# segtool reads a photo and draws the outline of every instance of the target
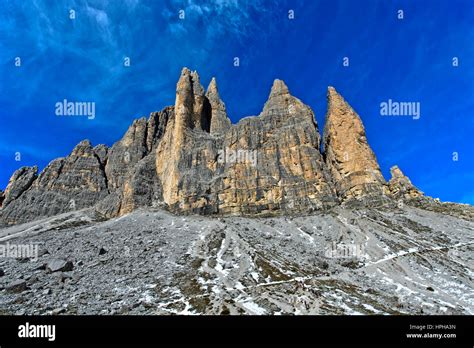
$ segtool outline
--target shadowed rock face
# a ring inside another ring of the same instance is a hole
[[[151,113],[148,120],[147,129],[147,136],[146,140],[147,148],[147,152],[150,153],[154,149],[155,149],[166,129],[167,123],[170,118],[174,115],[174,107],[167,107],[159,112],[155,112]]]
[[[36,179],[36,167],[15,173],[9,185],[9,192],[10,201],[3,205],[1,215],[3,222],[11,224],[33,220],[45,216],[51,216],[64,212],[89,207],[107,196],[108,192],[107,185],[107,179],[100,161],[89,141],[85,140],[78,144],[68,157],[54,160],[45,168]],[[13,193],[23,191],[19,196],[13,195]]]
[[[30,187],[33,182],[37,177],[37,173],[38,169],[36,165],[33,167],[23,167],[19,169],[15,172],[11,178],[7,187],[4,194],[3,206],[7,206],[9,203],[17,198],[25,191]]]
[[[133,166],[146,155],[147,149],[147,122],[146,118],[141,118],[134,121],[121,140],[113,145],[108,154],[107,164],[105,170],[109,183],[110,189],[115,190],[121,187],[126,179],[126,175]]]
[[[175,105],[134,121],[121,140],[109,148],[103,144],[94,147],[86,140],[80,143],[68,157],[54,160],[36,177],[37,168],[24,167],[15,172],[4,194],[0,195],[3,205],[0,211],[0,223],[14,224],[94,205],[97,212],[108,218],[125,214],[144,206],[161,206],[178,213],[253,215],[298,214],[324,209],[352,200],[367,203],[366,197],[379,197],[411,200],[423,196],[400,171],[395,170],[390,184],[386,184],[374,154],[368,144],[361,119],[342,97],[331,86],[328,91],[328,108],[324,133],[324,155],[321,150],[321,137],[312,110],[300,100],[293,96],[283,81],[275,80],[267,100],[260,115],[243,118],[238,124],[232,125],[218,91],[216,79],[212,79],[205,94],[197,73],[184,68],[177,84]]]

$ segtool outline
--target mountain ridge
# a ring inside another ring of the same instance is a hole
[[[362,120],[345,99],[332,86],[328,87],[326,119],[322,136],[311,108],[292,95],[283,80],[275,79],[267,99],[259,115],[246,117],[233,124],[227,115],[225,105],[219,94],[216,79],[212,78],[206,91],[202,86],[197,72],[184,68],[177,84],[175,105],[134,120],[122,138],[110,147],[102,144],[93,147],[88,140],[81,141],[68,156],[54,160],[39,174],[37,167],[22,167],[13,174],[5,191],[0,193],[0,221],[5,225],[12,225],[87,207],[94,206],[98,213],[108,218],[124,215],[140,207],[159,205],[179,214],[262,215],[299,214],[328,209],[338,205],[370,206],[384,204],[407,204],[430,206],[439,204],[415,187],[397,166],[391,167],[392,178],[387,182],[381,172],[375,155],[368,142]],[[224,162],[217,159],[223,151],[240,156],[227,156]],[[249,160],[254,154],[256,161]]]

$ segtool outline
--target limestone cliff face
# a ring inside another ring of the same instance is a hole
[[[5,191],[0,193],[0,224],[14,224],[77,209],[94,206],[97,212],[108,218],[125,214],[143,206],[160,206],[178,213],[252,215],[296,214],[329,208],[335,205],[356,200],[365,204],[373,197],[408,200],[423,196],[397,168],[392,168],[392,178],[388,184],[384,180],[375,156],[368,143],[361,119],[343,98],[331,86],[328,91],[328,105],[322,150],[320,133],[312,110],[300,100],[292,95],[283,80],[275,80],[260,115],[243,118],[236,124],[232,124],[219,94],[216,81],[213,77],[205,93],[197,73],[184,68],[177,84],[175,105],[134,121],[122,138],[110,148],[105,145],[92,146],[87,140],[79,143],[69,156],[52,161],[38,176],[36,167],[24,167],[14,173]]]
[[[37,167],[21,169],[15,173],[10,181],[7,198],[7,203],[3,205],[1,212],[1,218],[3,222],[10,224],[29,221],[42,217],[91,206],[108,195],[107,182],[103,166],[89,141],[85,140],[76,146],[69,156],[52,161],[36,178]]]
[[[216,179],[219,211],[226,213],[241,213],[246,214],[279,212],[300,212],[320,209],[334,204],[336,200],[328,172],[325,167],[320,150],[320,137],[314,115],[310,108],[298,99],[292,96],[283,81],[275,80],[268,99],[260,115],[243,119],[226,133],[220,150],[225,151],[228,158],[222,164],[218,164],[217,170],[220,175]],[[236,155],[234,161],[231,155]]]
[[[36,166],[32,167],[23,167],[17,170],[12,176],[9,181],[9,183],[4,193],[3,206],[6,206],[11,202],[19,197],[25,191],[30,187],[33,182],[37,177],[38,168]]]
[[[147,122],[146,118],[141,118],[134,121],[121,140],[113,145],[109,151],[107,163],[105,169],[106,174],[109,181],[109,185],[111,190],[119,189],[123,184],[129,170],[134,167],[134,165],[146,155],[147,149],[146,134],[147,136]]]
[[[207,94],[212,114],[206,114],[206,109],[196,108],[196,103],[201,106],[201,99],[197,99],[194,91],[201,92],[201,88],[195,80],[196,76],[184,70],[177,87],[176,116],[171,122],[157,150],[157,171],[163,186],[163,200],[173,210],[181,212],[240,214],[263,214],[286,211],[310,211],[334,204],[336,200],[320,151],[320,138],[313,114],[310,108],[291,95],[283,81],[276,80],[261,114],[257,117],[249,117],[232,126],[217,92],[216,80],[212,80]],[[211,127],[209,131],[196,120],[210,120]],[[204,114],[197,115],[196,110]]]
[[[166,131],[156,150],[156,168],[157,174],[161,182],[163,190],[163,199],[166,204],[173,207],[179,203],[181,196],[179,192],[181,188],[183,176],[187,175],[186,170],[190,164],[188,161],[193,145],[194,138],[201,133],[210,129],[210,108],[204,106],[210,104],[204,94],[204,89],[200,84],[198,74],[185,68],[182,71],[181,76],[177,84],[175,106],[174,118],[169,121]]]
[[[174,107],[170,106],[165,108],[159,112],[154,112],[150,114],[147,125],[147,138],[146,136],[147,152],[149,153],[153,151],[156,147],[163,135],[166,129],[168,120],[174,117]]]
[[[330,172],[336,187],[337,194],[343,200],[357,199],[369,195],[383,195],[385,182],[374,154],[368,143],[364,127],[359,116],[343,98],[333,87],[329,87],[327,95],[328,104],[324,134],[324,145],[326,164]]]
[[[157,175],[156,164],[156,150],[164,135],[169,121],[174,119],[174,107],[166,107],[162,111],[151,113],[146,123],[142,119],[141,124],[135,124],[130,127],[123,139],[113,146],[115,161],[107,160],[107,177],[111,177],[111,173],[115,173],[115,186],[111,189],[111,193],[102,201],[97,204],[97,211],[106,217],[111,217],[128,213],[141,206],[150,206],[163,199],[161,182]]]

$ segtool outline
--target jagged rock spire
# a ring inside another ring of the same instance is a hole
[[[296,98],[295,98],[290,94],[289,90],[284,81],[277,79],[275,79],[272,86],[268,99],[265,104],[263,110],[262,114],[277,114],[275,113],[284,114],[289,114],[294,111]]]
[[[37,166],[29,167],[26,166],[16,170],[10,179],[6,189],[4,193],[4,197],[3,206],[7,206],[10,202],[16,199],[25,191],[30,187],[33,182],[37,178],[38,168]]]
[[[284,81],[279,79],[275,79],[272,86],[270,93],[269,99],[271,99],[277,97],[289,95],[289,90],[287,86]]]
[[[382,194],[385,181],[381,173],[378,163],[374,154],[367,141],[365,130],[362,122],[359,116],[337,91],[332,87],[328,87],[327,97],[328,105],[325,128],[323,137],[326,163],[332,175],[339,196],[344,199],[356,198],[371,194]]]
[[[88,139],[84,139],[86,140],[83,140],[77,144],[71,153],[72,156],[79,156],[79,157],[89,153],[92,151],[92,146],[89,140]]]
[[[195,71],[191,72],[188,68],[183,68],[181,74],[180,78],[177,84],[175,105],[176,117],[176,124],[178,132],[182,133],[187,128],[197,128],[209,132],[210,126],[210,106],[204,94],[204,89],[201,84],[198,73]]]
[[[200,78],[198,73],[195,69],[195,71],[191,72],[191,82],[192,80],[193,93],[195,97],[198,96],[203,96],[204,94],[204,89],[200,82]]]
[[[401,171],[399,167],[396,165],[390,168],[391,178],[388,184],[390,190],[390,194],[396,198],[403,198],[407,199],[416,198],[423,196],[423,192],[419,190],[413,185],[408,177]]]
[[[210,118],[211,118],[209,102],[205,96],[205,92],[203,86],[201,85],[199,76],[197,71],[191,72],[191,77],[193,89],[193,108],[192,123],[194,128],[200,129],[209,132],[210,130]]]
[[[178,127],[186,127],[192,128],[193,126],[192,118],[194,106],[194,101],[193,84],[191,75],[191,71],[187,68],[183,68],[179,79],[177,83],[176,92],[175,108],[176,116],[176,123]]]
[[[183,68],[177,84],[175,106],[174,105],[175,117],[156,150],[156,171],[161,183],[163,191],[162,194],[164,202],[169,205],[175,204],[178,199],[178,188],[180,176],[180,168],[177,167],[182,161],[184,155],[184,147],[193,138],[190,134],[190,130],[201,126],[200,122],[204,107],[204,92],[200,84],[197,72],[192,72],[187,68]]]
[[[217,82],[215,77],[212,77],[212,78],[209,84],[206,92],[206,96],[211,100],[212,99],[217,100],[215,99],[220,100],[220,96],[218,91]]]
[[[268,99],[265,104],[262,112],[260,116],[264,117],[270,115],[285,118],[289,117],[296,118],[304,118],[312,122],[316,129],[318,138],[320,137],[316,121],[314,117],[314,114],[310,107],[305,104],[300,100],[292,95],[284,81],[279,79],[275,79],[272,86]]]
[[[391,179],[398,180],[404,180],[407,184],[412,185],[411,182],[408,177],[406,177],[399,167],[397,165],[390,167]]]
[[[228,118],[224,102],[220,98],[219,92],[218,91],[216,79],[213,77],[207,89],[206,96],[210,104],[211,112],[211,117],[210,134],[219,134],[223,133],[229,129],[231,125],[230,119]]]

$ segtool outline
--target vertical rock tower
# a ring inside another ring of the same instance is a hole
[[[379,196],[383,194],[385,182],[378,163],[374,154],[368,143],[363,123],[358,115],[353,109],[333,87],[328,87],[327,100],[328,104],[324,132],[324,140],[325,161],[335,184],[337,195],[344,201],[361,198],[367,196]]]

